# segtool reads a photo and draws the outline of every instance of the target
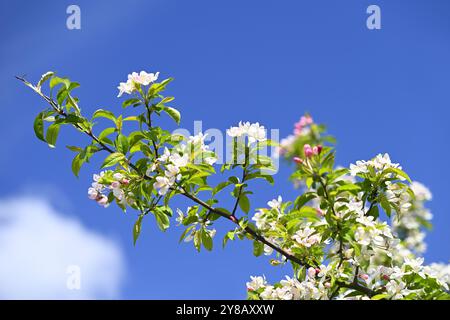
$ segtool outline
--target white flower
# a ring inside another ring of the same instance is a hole
[[[171,163],[177,167],[184,167],[188,164],[189,160],[188,154],[185,154],[181,156],[179,153],[173,153],[175,154],[171,155],[169,159]]]
[[[114,173],[113,176],[114,179],[118,181],[122,180],[124,178],[123,174],[119,173]]]
[[[386,290],[388,294],[392,296],[393,299],[401,299],[403,298],[412,292],[412,291],[406,288],[406,284],[402,281],[390,280],[386,285]]]
[[[234,138],[235,137],[241,137],[243,133],[241,128],[239,127],[232,127],[226,131],[227,135]]]
[[[280,196],[277,197],[279,198],[271,200],[267,203],[270,208],[273,209],[280,209],[282,202],[282,197]]]
[[[194,136],[190,136],[188,139],[188,143],[194,146],[194,148],[200,148],[201,151],[205,151],[208,150],[209,147],[205,145],[205,140],[208,135],[208,134],[203,135],[205,134],[201,133],[201,132]]]
[[[410,187],[414,193],[417,200],[420,201],[428,201],[432,200],[432,195],[429,189],[422,184],[416,181],[413,181],[410,186]]]
[[[362,245],[366,245],[366,246],[370,244],[372,239],[372,235],[369,231],[362,227],[358,227],[355,231],[354,235],[357,242]]]
[[[178,225],[181,225],[184,218],[184,214],[181,210],[177,208],[176,210],[178,215],[176,219],[176,220],[178,223]],[[189,209],[188,207],[187,211],[189,212],[190,207]]]
[[[405,257],[404,262],[407,266],[411,267],[412,271],[412,272],[416,273],[425,280],[426,276],[424,272],[423,271],[423,267],[422,265],[424,261],[424,259],[423,257],[419,257],[414,259],[410,259],[409,257]]]
[[[309,268],[308,268],[307,272],[307,276],[310,278],[315,278],[316,274],[316,272],[315,268],[311,267]]]
[[[216,229],[210,229],[206,230],[212,239],[216,234]]]
[[[373,216],[369,216],[361,215],[355,220],[360,223],[367,227],[375,227],[374,217]]]
[[[274,287],[270,285],[271,286],[266,286],[264,290],[260,295],[260,297],[264,300],[270,300],[275,299],[274,294]]]
[[[148,73],[144,71],[142,71],[138,74],[137,72],[133,72],[132,74],[128,75],[128,81],[132,81],[132,82],[146,86],[153,82],[157,80],[159,76],[159,72],[155,73]]]
[[[308,248],[315,244],[320,242],[322,237],[318,234],[314,234],[316,230],[312,228],[310,228],[310,223],[308,223],[304,228],[300,229],[296,232],[292,238],[298,243],[303,246]]]
[[[447,290],[449,290],[450,278],[450,265],[441,263],[433,263],[429,265],[424,267],[424,270],[427,275],[436,279],[440,285],[441,285]]]
[[[113,188],[113,194],[118,201],[124,203],[125,201],[125,192],[123,190],[119,188],[115,188],[114,190]]]
[[[89,199],[94,200],[96,199],[99,194],[98,191],[94,188],[90,187],[88,190],[88,195]]]
[[[256,227],[259,229],[264,229],[266,226],[266,220],[265,213],[261,210],[259,210],[259,211],[255,213],[252,219],[254,222],[255,220]]]
[[[171,186],[172,186],[173,182],[171,182],[167,177],[163,177],[160,176],[156,177],[156,181],[153,186],[154,186],[154,188],[158,190],[159,195],[165,195],[168,191]]]
[[[277,298],[281,300],[291,300],[293,299],[293,295],[291,291],[290,291],[288,287],[283,287],[281,288],[277,288],[275,292]]]
[[[104,207],[105,208],[109,206],[108,199],[109,198],[104,195],[100,195],[96,200],[98,204]]]
[[[264,245],[264,255],[267,255],[268,256],[272,254],[273,252],[273,248],[267,245]]]
[[[96,183],[97,182],[102,178],[104,177],[105,173],[105,171],[101,171],[100,174],[95,174],[93,175],[93,179]]]
[[[205,163],[206,163],[210,165],[212,165],[216,163],[217,161],[217,159],[213,157],[207,157],[204,159]]]
[[[244,134],[248,134],[249,129],[251,125],[250,122],[241,122],[243,121],[239,122],[239,127],[243,135]]]
[[[265,141],[266,139],[266,131],[264,127],[265,126],[260,126],[259,123],[254,123],[256,124],[251,124],[247,131],[249,138],[249,142],[252,143],[256,142],[257,141]]]
[[[255,291],[266,286],[267,283],[265,277],[257,276],[250,276],[251,280],[251,281],[246,283],[247,289],[251,291]]]
[[[364,161],[356,161],[356,164],[350,164],[350,172],[351,176],[355,176],[361,173],[367,173],[368,171],[367,163]]]
[[[150,174],[155,171],[157,167],[157,164],[156,163],[152,163],[148,168],[146,172],[146,175],[148,176],[152,175]]]
[[[171,179],[175,179],[179,173],[180,171],[180,170],[177,166],[170,164],[169,164],[166,166],[165,175],[169,180]]]
[[[132,81],[128,81],[126,82],[121,82],[117,88],[119,89],[119,93],[117,97],[120,97],[124,94],[122,93],[131,94],[134,90],[134,85]]]
[[[156,160],[163,162],[166,162],[169,158],[171,155],[170,151],[166,146],[164,149],[164,153]]]

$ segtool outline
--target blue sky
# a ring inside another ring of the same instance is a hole
[[[52,150],[34,138],[32,124],[36,113],[45,106],[38,97],[14,80],[12,76],[25,74],[34,81],[50,69],[81,83],[78,93],[84,113],[89,114],[101,107],[121,112],[116,86],[132,71],[160,71],[163,77],[173,76],[177,80],[169,87],[183,115],[183,127],[192,130],[194,120],[202,120],[204,127],[224,129],[242,120],[259,121],[269,128],[279,128],[283,137],[290,134],[293,123],[307,110],[318,122],[325,123],[338,140],[337,160],[343,166],[360,159],[368,159],[380,152],[388,152],[394,162],[400,162],[413,179],[422,182],[430,188],[435,199],[428,205],[434,214],[434,228],[427,238],[429,248],[425,256],[427,261],[449,261],[450,217],[447,209],[450,153],[448,146],[450,106],[450,2],[445,0],[303,1],[237,1],[175,0],[141,1],[4,1],[0,2],[0,29],[2,33],[0,52],[1,123],[0,192],[2,198],[30,195],[44,197],[63,214],[79,221],[88,229],[113,239],[124,255],[126,274],[118,298],[245,298],[245,283],[252,274],[264,274],[271,280],[279,279],[285,270],[269,266],[265,258],[253,258],[249,241],[234,243],[222,251],[219,237],[213,253],[196,253],[191,245],[177,243],[182,230],[174,228],[165,233],[159,232],[151,219],[145,221],[138,245],[133,248],[131,232],[135,217],[134,213],[124,214],[115,208],[103,209],[87,199],[86,191],[99,160],[83,168],[79,180],[70,173],[71,153],[63,146],[81,144],[87,141],[69,128],[62,130],[57,149]],[[285,165],[277,176],[276,189],[262,184],[253,198],[255,208],[280,194],[286,199],[295,197],[297,191],[286,181],[291,170]],[[366,7],[371,4],[380,5],[382,15],[382,30],[369,31],[366,27]],[[71,3],[81,7],[82,30],[66,29],[66,8]],[[161,125],[173,127],[169,119],[159,119]],[[182,209],[189,204],[184,201],[176,201]],[[227,229],[227,222],[223,222],[222,232]]]

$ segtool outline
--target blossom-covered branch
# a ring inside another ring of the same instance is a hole
[[[232,161],[221,166],[217,173],[219,155],[206,143],[208,135],[201,133],[187,137],[172,133],[156,125],[151,117],[166,114],[179,124],[181,120],[181,113],[172,106],[175,97],[162,95],[171,78],[158,82],[160,74],[143,72],[130,74],[126,82],[120,83],[118,97],[129,96],[122,104],[122,108],[133,108],[133,115],[125,117],[103,109],[96,110],[90,120],[82,115],[78,100],[71,92],[80,85],[48,71],[35,86],[22,78],[18,78],[42,97],[51,106],[39,113],[34,122],[35,135],[54,148],[61,126],[69,124],[91,138],[87,146],[67,146],[75,153],[71,169],[78,177],[81,167],[102,150],[108,152],[102,165],[105,170],[93,176],[93,182],[88,191],[88,197],[105,208],[114,203],[123,210],[134,209],[138,214],[133,230],[133,238],[135,243],[141,232],[142,221],[152,215],[161,230],[168,230],[173,212],[171,201],[176,194],[192,201],[192,206],[184,210],[176,209],[178,225],[185,228],[180,240],[192,242],[197,250],[212,250],[216,231],[214,226],[220,218],[233,222],[234,228],[224,235],[223,245],[232,240],[246,238],[253,241],[254,256],[266,255],[271,257],[270,263],[275,266],[291,263],[293,274],[272,285],[263,276],[253,277],[247,285],[249,299],[448,299],[449,267],[440,263],[424,266],[420,254],[425,250],[423,229],[430,226],[431,213],[426,209],[425,202],[431,199],[431,194],[422,184],[412,181],[399,164],[392,162],[388,154],[380,154],[367,161],[358,161],[347,168],[335,166],[334,138],[325,134],[325,126],[315,123],[311,115],[306,114],[295,124],[293,134],[278,144],[267,139],[266,128],[258,123],[242,122],[226,131],[231,141]],[[260,153],[263,148],[277,146],[279,154],[295,166],[291,179],[300,192],[294,201],[286,201],[280,196],[268,202],[266,208],[259,208],[250,219],[252,191],[249,182],[258,179],[274,184],[274,177],[267,173],[273,170],[272,159]],[[219,193],[229,189],[234,200],[231,210],[220,207]],[[94,135],[94,127],[100,118],[112,124]],[[208,178],[214,175],[220,177],[222,182],[212,185]],[[50,93],[44,94],[41,87],[49,83]]]

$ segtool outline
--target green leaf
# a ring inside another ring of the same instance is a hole
[[[379,209],[377,205],[373,205],[371,209],[367,212],[367,215],[372,216],[376,219],[379,217]]]
[[[53,148],[55,147],[59,132],[60,126],[60,124],[55,123],[51,125],[50,125],[47,131],[46,136],[46,140],[48,144],[51,148]]]
[[[220,182],[214,189],[213,188],[212,195],[215,195],[229,185],[233,183],[230,181]]]
[[[179,239],[179,243],[180,243],[184,240],[187,235],[194,227],[194,225],[187,227],[181,235]]]
[[[133,244],[135,245],[138,238],[140,234],[141,230],[142,221],[144,216],[142,215],[140,215],[135,223],[133,227]]]
[[[316,196],[316,194],[311,192],[310,193],[306,193],[298,197],[297,198],[294,203],[294,208],[298,210],[299,209],[303,206],[309,201],[315,198]]]
[[[201,233],[198,229],[198,231],[195,231],[194,237],[193,242],[194,240],[194,245],[198,252],[200,252],[201,246]]]
[[[373,296],[372,295],[371,300],[379,300],[389,297],[389,295],[387,294],[378,294]]]
[[[264,244],[258,241],[253,241],[253,254],[257,257],[263,254],[264,252]]]
[[[111,127],[104,129],[99,135],[99,137],[98,135],[99,140],[103,140],[104,139],[109,135],[115,132],[116,130],[116,128],[112,127]]]
[[[116,147],[118,151],[124,154],[125,154],[128,152],[129,148],[129,143],[127,137],[121,134],[120,133],[117,137],[116,142]]]
[[[92,119],[95,119],[101,117],[111,120],[111,121],[116,122],[116,118],[114,114],[111,112],[106,110],[100,109],[99,109],[95,111],[92,117]]]
[[[249,200],[247,196],[242,194],[239,198],[239,205],[242,210],[246,213],[248,213],[250,209],[250,204]]]
[[[42,84],[43,84],[54,75],[54,72],[48,71],[50,72],[48,72],[44,74],[43,74],[36,87],[40,92],[41,88]]]
[[[349,183],[351,184],[347,184],[339,186],[336,190],[339,194],[339,192],[350,191],[360,191],[361,187],[355,184]]]
[[[211,237],[209,233],[206,229],[202,229],[201,234],[203,246],[209,251],[211,251],[213,247],[213,242]]]
[[[405,172],[400,169],[396,168],[389,168],[383,171],[384,174],[389,173],[394,173],[399,176],[405,178],[407,181],[411,183],[412,182],[409,176]]]
[[[78,177],[81,167],[84,162],[84,160],[81,156],[81,154],[77,154],[74,158],[72,162],[72,171],[76,177]]]
[[[116,127],[119,132],[121,132],[122,128],[123,120],[123,118],[121,114],[115,121]]]
[[[163,231],[167,230],[169,228],[170,224],[169,218],[165,210],[160,207],[156,207],[154,211],[154,214],[159,228]]]
[[[37,138],[45,142],[46,142],[45,138],[44,137],[44,126],[43,121],[45,114],[44,112],[40,112],[35,119],[34,124],[34,131]]]
[[[83,148],[75,146],[66,146],[69,150],[79,153],[83,151]]]
[[[131,105],[135,106],[134,107],[141,104],[141,100],[140,100],[136,98],[132,98],[127,100],[122,103],[122,107],[125,108]]]
[[[384,194],[383,193],[380,197],[380,202],[381,206],[385,212],[388,217],[390,217],[392,212],[391,206],[389,202]]]
[[[181,119],[181,115],[179,111],[174,108],[170,107],[164,107],[164,111],[178,124],[179,124]]]
[[[125,160],[125,158],[124,154],[117,152],[113,153],[112,153],[109,155],[107,157],[104,161],[101,168],[110,167],[116,164],[120,161]]]
[[[65,89],[69,89],[71,83],[69,79],[65,78],[56,77],[55,75],[50,81],[50,85],[49,83],[50,89],[52,89],[59,84],[64,84]]]
[[[165,97],[159,102],[163,104],[173,101],[175,98],[173,97]]]

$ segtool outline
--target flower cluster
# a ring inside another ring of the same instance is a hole
[[[249,122],[239,122],[239,126],[227,129],[227,135],[233,138],[239,138],[248,137],[249,144],[256,142],[261,142],[266,140],[266,131],[265,127],[261,125],[257,122],[252,124]]]
[[[330,271],[330,268],[322,264],[319,268],[314,268],[310,267],[307,271],[303,281],[287,276],[285,280],[281,280],[278,284],[272,285],[268,284],[265,278],[260,276],[256,277],[251,277],[251,281],[247,283],[247,289],[249,293],[254,299],[271,300],[325,300],[329,298],[329,293],[331,286],[327,276]]]
[[[194,162],[198,160],[198,156],[197,152],[200,152],[200,160],[212,166],[218,160],[213,154],[206,156],[202,153],[205,152],[210,148],[205,143],[206,135],[200,133],[194,136],[190,136],[185,144],[180,144],[170,150],[166,147],[163,154],[151,165],[147,171],[147,175],[149,176],[158,169],[164,174],[155,177],[154,187],[160,195],[164,196],[175,183],[175,182],[180,180],[182,176],[181,172],[182,168],[186,167],[190,162]]]
[[[299,230],[298,229],[292,238],[296,241],[296,245],[298,245],[305,248],[308,248],[318,243],[320,243],[322,238],[320,234],[318,234],[316,229],[313,228],[311,223],[307,222],[309,223],[305,223]]]
[[[311,116],[307,114],[307,115],[301,117],[299,121],[294,125],[294,132],[295,136],[302,136],[309,134],[310,131],[309,126],[314,122]]]
[[[298,143],[301,147],[303,140],[308,141],[308,136],[312,133],[311,127],[314,123],[312,118],[309,114],[305,114],[307,115],[302,116],[299,121],[294,124],[293,134],[291,134],[281,140],[278,149],[278,154],[282,155],[287,154],[291,155],[296,153],[296,146]]]
[[[159,76],[159,72],[153,73],[148,73],[144,71],[139,72],[141,73],[134,72],[128,75],[128,79],[127,82],[121,82],[118,87],[119,91],[118,97],[122,97],[123,93],[130,94],[137,89],[136,85],[141,85],[146,86],[153,82],[158,81],[157,80]]]
[[[423,253],[426,249],[426,244],[424,243],[425,233],[421,230],[423,226],[429,227],[429,222],[432,218],[431,212],[425,207],[424,202],[432,200],[432,194],[424,185],[415,181],[411,183],[410,188],[414,194],[413,198],[409,193],[403,193],[403,199],[409,201],[400,206],[405,209],[401,215],[393,219],[392,223],[393,229],[400,237],[406,247],[418,253]]]
[[[364,246],[368,246],[371,245],[375,247],[381,247],[386,245],[386,239],[393,239],[391,229],[386,222],[381,222],[377,219],[371,216],[362,215],[355,220],[360,223],[359,224],[354,232],[354,237],[356,242]]]
[[[385,153],[386,154],[379,154],[371,160],[367,161],[358,161],[354,164],[350,164],[350,174],[353,176],[368,174],[372,168],[377,175],[384,170],[389,168],[393,168],[402,169],[398,163],[392,163],[389,154]],[[404,178],[400,176],[398,177],[400,180],[404,180]]]
[[[257,229],[268,239],[273,243],[278,245],[283,248],[286,252],[292,252],[296,250],[307,250],[313,246],[322,243],[322,238],[316,227],[323,224],[322,213],[319,209],[309,208],[317,213],[317,221],[313,223],[302,219],[298,220],[296,224],[293,224],[289,227],[290,231],[290,236],[281,236],[280,230],[287,230],[287,223],[291,223],[295,220],[290,220],[285,211],[290,203],[282,203],[282,197],[280,196],[268,202],[267,204],[269,208],[261,208],[257,210],[252,219],[255,223]],[[265,244],[264,249],[264,255],[272,255],[273,249]],[[272,260],[272,264],[277,265],[281,261]],[[281,262],[286,262],[283,257]],[[279,237],[274,235],[280,233]]]
[[[115,172],[109,170],[107,171],[103,171],[98,174],[93,174],[93,179],[94,181],[91,186],[88,190],[88,196],[91,200],[95,200],[98,204],[104,207],[108,207],[110,203],[110,198],[104,193],[110,193],[117,201],[119,205],[124,206],[128,203],[130,205],[134,204],[133,194],[129,192],[127,193],[124,189],[130,182],[128,178],[123,174],[118,172],[114,173]]]

